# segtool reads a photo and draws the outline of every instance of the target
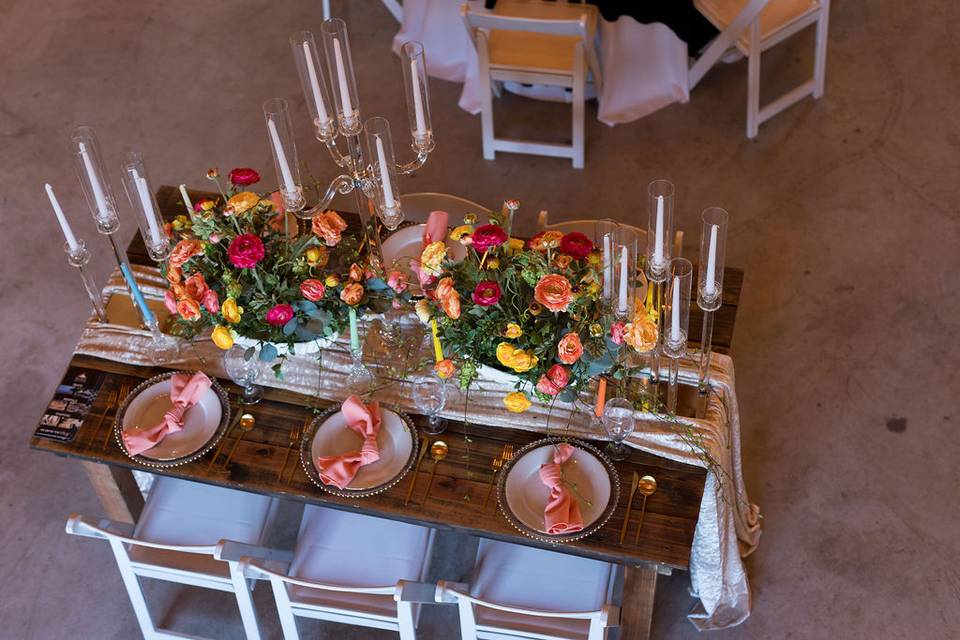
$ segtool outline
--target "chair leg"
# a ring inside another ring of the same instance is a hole
[[[755,138],[758,133],[759,119],[760,85],[760,71],[761,51],[759,33],[759,17],[751,23],[749,33],[748,77],[747,98],[747,129],[746,134],[749,139]]]
[[[827,49],[827,45],[829,14],[829,2],[824,0],[816,28],[814,79],[815,83],[813,95],[814,98],[821,98],[824,92]]]
[[[573,139],[572,143],[573,149],[573,168],[580,169],[584,168],[584,137],[585,115],[585,66],[583,62],[582,46],[578,43],[574,62],[575,68],[573,82],[572,106],[573,114]]]
[[[416,640],[415,626],[413,618],[412,603],[404,601],[397,601],[398,615],[398,627],[400,640]]]
[[[458,604],[461,632],[461,640],[477,640],[477,636],[476,621],[474,616],[473,605],[468,601],[462,600],[458,600]]]
[[[273,591],[284,638],[286,640],[299,640],[299,636],[296,621],[285,585],[283,581],[275,578],[270,580]]]
[[[125,549],[119,540],[111,538],[110,544],[115,556],[121,576],[145,640],[152,640],[158,636],[158,631],[153,622],[142,591],[138,576],[134,573]]]
[[[247,640],[260,640],[260,635],[256,612],[247,581],[240,570],[238,562],[229,562],[230,575],[237,601]]]

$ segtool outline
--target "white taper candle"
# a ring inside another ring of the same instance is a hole
[[[50,202],[71,252],[75,252],[78,247],[78,243],[54,193],[52,186],[47,183],[45,187]]]
[[[604,299],[608,301],[611,300],[612,292],[612,276],[613,270],[611,256],[611,239],[608,233],[603,238],[603,290]]]
[[[353,112],[353,108],[350,96],[344,64],[339,40],[334,37],[333,42],[335,61],[337,71],[338,83],[344,116],[350,116]]]
[[[185,184],[181,184],[179,187],[183,202],[188,214],[189,215],[193,213],[193,205],[190,199],[186,189]]]
[[[395,205],[393,191],[388,170],[388,165],[386,160],[384,147],[381,136],[376,136],[376,146],[382,186],[383,192],[384,208],[390,208]]]
[[[147,223],[150,243],[155,246],[161,244],[161,237],[156,217],[156,213],[153,207],[146,181],[135,169],[129,169],[133,176],[143,213]]]
[[[281,186],[282,190],[289,193],[295,190],[297,186],[294,181],[291,172],[276,126],[272,118],[267,119],[269,133],[274,150],[281,172],[283,184]]]
[[[664,257],[664,240],[663,236],[664,216],[664,200],[661,194],[657,199],[656,221],[655,228],[655,239],[654,260],[655,266],[661,266],[665,262]]]
[[[420,136],[426,134],[426,127],[423,106],[423,101],[420,86],[417,59],[411,60],[411,75],[414,105],[416,129],[415,133]]]
[[[718,224],[711,225],[709,246],[707,268],[704,289],[704,294],[708,297],[712,297],[715,292],[716,249],[718,228]]]
[[[680,277],[675,275],[673,283],[671,319],[671,331],[670,338],[671,342],[676,343],[681,340],[680,327]]]
[[[87,151],[85,144],[81,142],[79,146],[80,151],[86,172],[92,189],[97,210],[97,217],[103,219],[108,218],[110,214],[107,205],[104,192],[94,168],[90,157]]]
[[[302,45],[307,67],[310,84],[320,123],[324,123],[328,120],[328,116],[322,96],[311,50],[308,43],[303,41]]]
[[[627,299],[629,279],[628,264],[628,251],[627,247],[622,247],[620,255],[620,273],[618,299],[618,311],[622,314],[627,313]]]

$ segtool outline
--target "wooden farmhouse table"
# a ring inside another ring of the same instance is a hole
[[[324,492],[309,480],[299,463],[297,448],[291,453],[283,480],[277,478],[289,446],[289,432],[302,426],[315,410],[332,404],[310,396],[267,387],[262,401],[252,409],[257,418],[254,430],[243,434],[228,468],[222,464],[236,437],[228,439],[216,464],[210,467],[211,453],[192,463],[169,469],[148,469],[128,458],[111,438],[104,447],[104,436],[122,399],[114,392],[124,386],[128,389],[165,370],[153,367],[136,366],[83,355],[73,355],[69,367],[103,372],[105,379],[86,421],[93,423],[106,414],[96,432],[80,427],[74,440],[66,443],[31,437],[30,448],[81,461],[109,519],[135,523],[143,506],[143,497],[131,472],[135,469],[290,500],[398,520],[617,563],[625,567],[619,638],[633,640],[649,637],[657,573],[669,574],[672,569],[687,569],[705,481],[706,470],[635,450],[626,461],[615,463],[621,478],[621,499],[612,517],[597,533],[576,542],[556,544],[541,543],[518,533],[492,505],[482,508],[491,477],[490,462],[509,442],[517,449],[544,436],[533,432],[470,424],[470,456],[464,458],[464,425],[452,420],[443,439],[451,446],[447,460],[439,467],[429,500],[420,505],[429,473],[418,473],[412,501],[403,506],[413,473],[382,494],[362,499],[340,498]],[[625,513],[631,472],[657,477],[658,489],[648,500],[642,535],[635,545],[632,534],[620,545],[619,534]],[[714,348],[719,352],[729,352],[743,272],[729,267],[724,274],[723,304],[715,317]],[[158,191],[158,202],[165,218],[170,219],[184,211],[177,188],[164,185]],[[127,251],[131,264],[152,265],[138,234]],[[690,335],[700,336],[700,309],[691,304]],[[241,389],[227,379],[219,381],[232,397],[239,397]],[[353,231],[359,229],[359,216],[347,213],[343,214]],[[209,195],[197,192],[191,198]],[[421,416],[411,416],[419,425]]]

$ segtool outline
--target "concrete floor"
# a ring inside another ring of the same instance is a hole
[[[459,86],[432,82],[437,150],[418,177],[403,181],[400,189],[446,191],[494,205],[505,197],[519,198],[527,231],[540,207],[561,216],[608,216],[643,224],[642,189],[651,178],[669,176],[679,187],[679,224],[696,243],[698,211],[718,203],[732,212],[727,262],[746,271],[734,345],[743,422],[747,486],[766,516],[763,541],[748,563],[754,590],[754,613],[746,623],[716,638],[960,638],[960,528],[956,425],[960,421],[957,278],[960,267],[960,113],[960,60],[954,46],[960,8],[950,0],[927,0],[922,7],[894,0],[833,2],[826,97],[804,102],[764,126],[755,142],[744,139],[746,62],[713,70],[686,104],[671,106],[639,122],[611,129],[598,123],[589,109],[587,168],[577,172],[560,160],[506,154],[489,163],[481,159],[479,121],[456,108]],[[101,510],[78,464],[27,451],[26,442],[69,357],[89,309],[76,276],[65,263],[58,231],[42,191],[44,180],[54,184],[80,236],[95,240],[65,147],[66,130],[77,122],[96,126],[111,168],[127,148],[145,151],[154,181],[203,187],[206,167],[252,166],[273,173],[259,105],[268,97],[283,96],[293,101],[301,154],[318,176],[332,177],[332,166],[306,130],[305,111],[286,39],[295,29],[320,29],[319,1],[213,3],[48,0],[43,3],[1,0],[0,104],[2,252],[1,402],[9,422],[0,433],[0,638],[134,638],[138,630],[106,544],[66,537],[61,529],[70,511],[98,515]],[[333,6],[349,23],[365,114],[384,113],[401,130],[404,119],[397,61],[388,52],[396,24],[375,0],[338,1]],[[162,586],[152,589],[157,613],[179,629],[234,638],[241,634],[230,597]],[[685,574],[661,580],[654,626],[655,638],[693,638]],[[810,38],[800,37],[765,56],[764,85],[772,90],[802,76],[811,62]],[[507,98],[513,129],[563,137],[568,120],[565,107]],[[424,617],[423,638],[455,638],[449,610],[431,609]],[[93,270],[102,282],[111,267],[105,245],[97,239]],[[318,625],[319,637],[392,637]],[[267,590],[258,590],[264,624],[279,637]],[[464,558],[460,540],[446,540],[447,556]],[[458,572],[456,560],[439,569]]]

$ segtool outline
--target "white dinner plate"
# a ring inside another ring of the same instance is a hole
[[[541,480],[539,473],[541,465],[553,461],[555,444],[549,443],[529,450],[516,460],[509,471],[504,484],[505,501],[508,508],[521,524],[548,536],[544,520],[544,509],[549,500],[550,490]],[[612,493],[611,479],[606,465],[590,452],[573,445],[573,454],[562,466],[565,479],[576,486],[576,493],[571,491],[572,497],[579,503],[585,530],[604,515]]]
[[[414,435],[402,418],[392,411],[381,407],[381,425],[377,438],[380,456],[379,460],[361,467],[352,481],[345,489],[349,491],[359,491],[372,489],[387,484],[404,472],[408,465],[414,445]],[[357,433],[348,427],[342,412],[337,411],[325,419],[316,429],[311,446],[311,462],[316,469],[316,458],[323,456],[339,455],[360,450],[363,440]]]
[[[411,259],[419,260],[422,250],[422,238],[426,224],[416,224],[399,229],[382,242],[382,251],[385,268],[399,270],[408,275],[412,284],[418,281],[410,269],[409,263]],[[448,249],[448,256],[455,261],[462,261],[466,256],[466,247],[445,237],[444,241]]]
[[[185,413],[183,429],[167,435],[155,446],[139,454],[144,458],[160,461],[171,460],[187,456],[200,450],[214,437],[221,423],[223,408],[219,397],[214,389],[210,388],[200,397],[199,401]],[[122,429],[125,434],[156,426],[172,405],[170,398],[171,379],[167,378],[143,389],[129,402],[123,415]]]

